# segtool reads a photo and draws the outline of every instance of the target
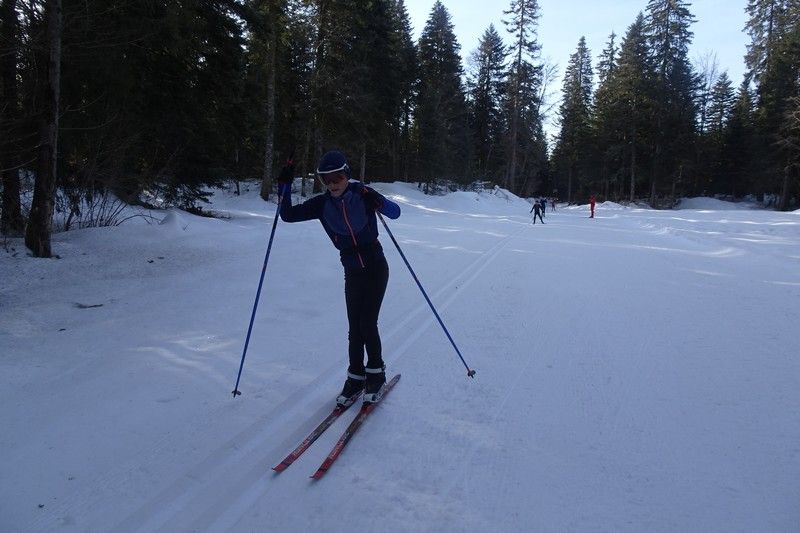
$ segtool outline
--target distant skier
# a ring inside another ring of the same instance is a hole
[[[591,195],[590,200],[590,212],[591,210],[590,218],[594,218],[596,201],[595,195]]]
[[[554,197],[552,198],[551,199],[551,209],[554,213],[556,209],[556,198]]]
[[[541,216],[543,217],[545,216],[546,208],[547,203],[546,198],[542,197],[540,200],[541,210]]]
[[[389,271],[382,247],[378,240],[377,211],[394,220],[400,216],[400,206],[359,182],[348,182],[352,176],[344,154],[338,151],[331,151],[322,156],[317,169],[317,176],[328,191],[293,207],[291,200],[291,187],[295,169],[291,162],[282,169],[278,179],[281,198],[280,215],[284,222],[299,222],[319,218],[325,231],[339,252],[344,271],[346,310],[349,324],[349,366],[345,383],[336,403],[345,406],[353,404],[358,394],[363,390],[365,403],[377,402],[382,395],[385,384],[385,369],[377,321],[388,282]],[[363,364],[365,348],[367,355],[367,365]]]
[[[535,224],[536,218],[538,216],[542,224],[544,224],[541,213],[541,205],[539,200],[537,199],[534,203],[530,212],[534,213],[533,218],[533,224]]]

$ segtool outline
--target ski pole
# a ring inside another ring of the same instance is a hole
[[[242,374],[243,366],[249,343],[262,287],[264,279],[270,252],[274,237],[282,203],[282,196],[279,196],[279,200],[272,226],[271,232],[266,252],[253,308],[247,333],[235,387],[232,393],[234,398],[242,393],[238,390],[239,382]]]
[[[461,361],[467,370],[467,375],[473,379],[476,371],[468,366],[455,342],[446,327],[435,308],[403,252],[380,212],[375,212],[381,221],[391,239],[410,272],[413,278],[443,330],[456,352]]]

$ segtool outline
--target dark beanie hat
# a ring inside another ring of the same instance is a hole
[[[332,150],[323,155],[318,165],[317,172],[319,174],[324,174],[336,172],[345,172],[348,178],[352,176],[344,154],[340,151]]]

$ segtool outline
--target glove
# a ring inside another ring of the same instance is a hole
[[[377,211],[381,208],[383,203],[382,198],[377,192],[370,188],[364,187],[362,195],[366,206],[371,209]]]
[[[293,161],[289,160],[285,166],[283,166],[277,178],[277,182],[280,184],[292,184],[295,174],[295,167]]]
[[[285,166],[283,166],[277,178],[278,190],[279,195],[284,196],[291,193],[291,189],[295,173],[295,167],[293,161],[290,159]]]

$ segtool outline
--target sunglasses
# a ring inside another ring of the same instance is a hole
[[[341,182],[342,180],[346,179],[346,175],[342,172],[333,172],[331,173],[319,174],[319,178],[322,183],[326,185],[330,185]]]

